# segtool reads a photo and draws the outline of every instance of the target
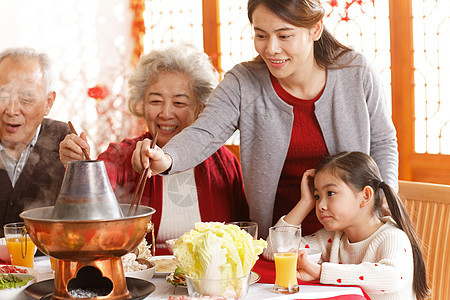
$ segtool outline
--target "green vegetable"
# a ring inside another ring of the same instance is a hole
[[[178,266],[177,266],[174,272],[168,276],[167,275],[166,281],[170,283],[176,287],[177,285],[186,286],[185,275],[183,270]]]
[[[267,244],[265,240],[254,240],[252,236],[235,225],[227,225],[217,222],[201,222],[195,224],[195,228],[181,236],[176,242],[173,249],[174,254],[182,268],[188,276],[195,278],[208,279],[227,279],[241,277],[250,273],[251,269]]]
[[[18,288],[23,286],[27,284],[30,279],[31,278],[26,278],[22,279],[12,274],[5,274],[1,273],[0,276],[0,290],[14,288]]]

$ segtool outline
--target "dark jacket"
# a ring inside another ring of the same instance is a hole
[[[46,118],[42,122],[38,139],[30,154],[23,171],[13,188],[7,172],[4,170],[0,169],[0,218],[2,229],[4,224],[12,222],[18,222],[22,221],[19,216],[20,212],[33,208],[54,205],[60,189],[64,174],[64,168],[59,158],[59,144],[71,130],[66,123]],[[0,230],[0,236],[3,236],[3,230]]]

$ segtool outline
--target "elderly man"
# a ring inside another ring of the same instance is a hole
[[[59,192],[65,170],[59,158],[59,144],[70,131],[69,126],[62,122],[44,118],[50,111],[55,99],[55,92],[51,90],[50,61],[46,55],[29,48],[13,48],[0,52],[0,220],[2,228],[5,223],[21,221],[19,217],[20,212],[35,207],[53,205]],[[0,235],[4,235],[2,229]]]

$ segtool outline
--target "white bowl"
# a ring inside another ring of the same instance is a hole
[[[10,263],[10,257],[6,243],[6,242],[5,238],[0,238],[0,261],[2,261],[6,263]]]
[[[170,254],[173,254],[173,249],[174,245],[177,240],[178,239],[168,239],[170,240],[166,240],[165,243],[168,250]]]
[[[151,265],[153,265],[149,268],[143,270],[132,272],[126,272],[124,276],[129,277],[141,279],[148,281],[154,276],[156,268],[156,264],[154,262],[150,262]]]
[[[30,299],[25,295],[24,291],[28,286],[36,282],[36,276],[30,274],[26,274],[16,273],[14,275],[22,279],[25,278],[30,278],[30,281],[25,285],[21,287],[13,289],[6,289],[0,290],[0,299],[9,300],[25,300]]]
[[[302,248],[304,251],[305,249],[308,257],[308,260],[314,263],[318,263],[321,259],[321,252],[317,250],[309,248]]]

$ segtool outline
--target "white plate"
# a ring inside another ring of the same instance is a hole
[[[260,274],[257,273],[253,271],[251,271],[250,278],[250,284],[253,284],[259,281],[261,277]]]
[[[40,273],[36,270],[31,268],[20,266],[8,265],[0,264],[0,273],[4,273],[23,274],[29,274],[35,276],[33,277],[37,277],[39,274]],[[18,271],[11,270],[11,273],[9,270],[11,269],[17,269]],[[8,272],[3,272],[6,270],[8,270]]]
[[[154,262],[157,264],[154,276],[157,277],[164,277],[175,271],[176,266],[177,264],[174,256],[172,255],[163,255],[159,256],[154,256],[149,260]],[[172,261],[172,260],[176,262],[174,263],[173,264],[173,268],[174,269],[161,271],[159,270],[158,261],[167,261],[165,262]]]
[[[26,300],[29,298],[25,295],[24,291],[28,286],[36,282],[36,276],[32,275],[33,274],[14,273],[14,276],[16,276],[22,279],[25,278],[30,278],[30,281],[25,285],[21,287],[12,289],[13,288],[0,290],[0,299],[5,300]]]

